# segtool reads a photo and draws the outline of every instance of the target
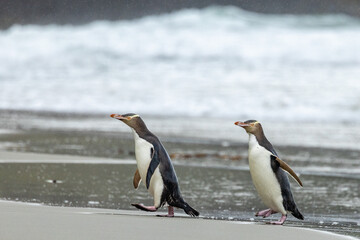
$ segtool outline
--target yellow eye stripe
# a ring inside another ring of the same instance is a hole
[[[259,124],[259,122],[257,121],[249,124],[252,126],[256,126],[254,125]]]
[[[136,115],[130,116],[127,117],[127,120],[130,120],[135,117],[140,117],[137,113]]]

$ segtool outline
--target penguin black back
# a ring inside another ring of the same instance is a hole
[[[281,187],[281,193],[283,198],[283,202],[284,208],[288,211],[295,217],[299,219],[304,220],[303,216],[300,212],[297,207],[291,191],[289,180],[286,172],[280,168],[280,165],[275,156],[271,156],[271,166]]]

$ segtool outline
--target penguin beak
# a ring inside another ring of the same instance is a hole
[[[245,127],[249,127],[250,125],[243,122],[238,121],[234,123],[235,125],[245,128]]]
[[[111,114],[110,117],[120,120],[127,120],[127,118],[122,116],[123,115],[115,114]]]

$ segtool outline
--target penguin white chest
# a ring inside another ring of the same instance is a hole
[[[135,137],[135,155],[137,163],[137,165],[141,178],[145,184],[145,182],[148,168],[151,161],[151,150],[154,146],[152,144],[139,137],[136,133],[134,133]]]
[[[254,135],[250,134],[249,143],[249,161],[250,173],[255,187],[260,197],[266,206],[274,210],[282,213],[286,213],[286,212],[283,206],[283,200],[281,192],[281,188],[276,176],[271,167],[271,163],[270,156],[273,154],[260,145],[257,141]]]
[[[146,187],[146,179],[149,166],[152,159],[151,150],[153,147],[153,145],[147,141],[139,137],[137,133],[133,130],[134,134],[135,144],[135,155],[137,163],[137,166],[143,183]],[[155,170],[151,178],[148,191],[155,197],[155,201],[159,203],[161,195],[163,188],[163,182],[160,171],[159,170],[159,165]]]

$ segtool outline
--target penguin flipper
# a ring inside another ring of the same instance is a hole
[[[160,163],[160,158],[159,158],[157,149],[153,149],[155,148],[155,145],[152,149],[151,147],[151,161],[148,168],[146,179],[146,184],[147,190],[149,187],[151,178],[156,169]]]
[[[289,173],[300,186],[303,187],[303,185],[300,179],[287,163],[286,163],[276,156],[272,155],[272,158],[278,162],[280,167],[284,170]]]
[[[134,175],[133,181],[133,185],[136,190],[138,188],[141,181],[141,177],[137,168],[136,171]]]

